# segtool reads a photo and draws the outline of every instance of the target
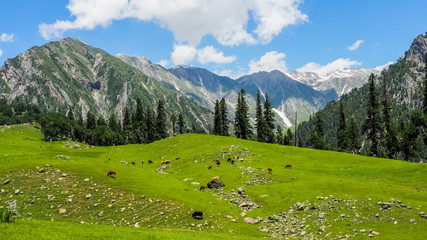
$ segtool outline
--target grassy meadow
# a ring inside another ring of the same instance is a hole
[[[30,125],[0,126],[0,207],[6,207],[10,201],[16,200],[18,219],[12,224],[0,223],[0,239],[37,239],[95,239],[109,237],[115,239],[244,239],[267,237],[308,239],[341,238],[364,239],[370,236],[381,239],[427,239],[427,219],[422,218],[418,213],[427,211],[427,164],[417,164],[402,161],[367,157],[335,152],[306,149],[247,141],[234,138],[209,135],[185,134],[144,145],[133,145],[102,147],[94,147],[69,141],[49,142],[42,141],[43,135],[38,129]],[[225,185],[221,190],[208,189],[200,191],[200,185],[205,185],[214,177],[219,177]],[[195,211],[203,211],[203,220],[193,219],[191,215]],[[118,174],[114,178],[106,176],[109,170],[114,170]],[[245,218],[256,220],[256,224],[246,223]],[[235,159],[235,164],[228,163],[227,158]],[[216,167],[216,158],[222,163]],[[285,168],[286,164],[292,164],[292,168]],[[165,160],[171,163],[162,165]]]

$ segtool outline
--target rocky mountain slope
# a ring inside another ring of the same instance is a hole
[[[211,122],[211,112],[207,110],[189,99],[182,93],[169,90],[157,81],[131,66],[101,50],[88,45],[80,41],[67,38],[56,42],[51,42],[40,47],[34,47],[12,59],[7,59],[0,69],[0,97],[5,98],[9,101],[18,100],[38,104],[41,108],[64,112],[70,107],[78,114],[82,114],[84,118],[88,111],[94,111],[106,118],[111,112],[115,112],[120,118],[124,108],[127,104],[132,108],[137,98],[141,98],[144,105],[154,109],[158,100],[164,100],[167,114],[174,111],[182,112],[187,120],[206,129]]]
[[[343,95],[348,93],[355,88],[359,88],[364,85],[367,81],[370,74],[379,75],[381,72],[381,70],[373,69],[341,69],[329,73],[325,75],[320,75],[316,73],[308,72],[291,72],[285,73],[293,79],[310,86],[319,91],[326,91],[334,89],[339,96]]]

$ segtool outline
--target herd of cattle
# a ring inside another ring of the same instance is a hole
[[[203,212],[195,211],[191,216],[195,219],[203,219]],[[236,155],[233,159],[228,157],[227,162],[234,166],[235,161],[239,161],[239,156]],[[116,175],[116,171],[112,170],[108,170],[110,171],[106,175],[113,178],[115,178]],[[214,162],[216,166],[221,166],[221,162],[217,159],[215,159]],[[200,186],[200,191],[203,191],[207,188],[203,185]],[[161,165],[168,164],[171,162],[167,160],[161,163]],[[292,168],[292,164],[286,164],[285,169],[288,168]],[[126,161],[120,161],[120,163],[127,165],[130,163]],[[272,174],[272,168],[267,169],[270,174]],[[152,164],[153,162],[152,160],[148,160],[148,164]],[[208,170],[212,169],[212,165],[208,166]],[[145,160],[141,160],[141,165],[143,165]],[[136,165],[134,161],[130,162],[132,165]],[[179,157],[178,157],[174,160],[178,160],[181,158]]]

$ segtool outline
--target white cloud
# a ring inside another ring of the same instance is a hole
[[[233,79],[237,79],[244,75],[248,74],[242,70],[240,70],[236,72],[230,69],[224,69],[226,70],[218,71],[214,71],[214,73],[220,76],[226,76]]]
[[[44,23],[39,25],[39,32],[45,39],[60,38],[64,32],[74,29],[92,30],[99,26],[106,28],[115,20],[122,20],[128,18],[134,18],[147,22],[152,21],[173,32],[175,38],[179,44],[187,44],[197,46],[205,35],[212,35],[220,44],[230,46],[239,45],[243,43],[253,44],[258,43],[268,43],[287,26],[308,21],[308,16],[300,11],[299,7],[303,0],[213,0],[164,0],[160,1],[146,0],[70,0],[67,7],[75,21],[59,20],[51,24]],[[255,22],[255,29],[252,33],[247,31],[248,20],[252,18]]]
[[[212,46],[207,46],[202,49],[198,50],[198,61],[202,64],[206,64],[211,62],[221,64],[226,63],[230,63],[236,60],[236,56],[231,56],[225,57],[223,52],[219,52]]]
[[[186,64],[194,60],[195,57],[197,53],[197,49],[195,47],[187,45],[175,45],[174,47],[174,51],[172,52],[171,57],[172,62],[176,65]]]
[[[0,48],[0,58],[3,54],[3,52]]]
[[[347,58],[348,59],[339,58],[332,62],[327,64],[328,65],[322,65],[312,62],[308,63],[302,67],[297,69],[296,70],[296,71],[301,72],[312,72],[316,73],[320,75],[325,75],[332,71],[338,70],[346,68],[351,68],[349,67],[361,65],[361,62],[355,61],[351,61],[351,60]]]
[[[268,52],[264,55],[258,60],[257,61],[253,60],[250,61],[249,65],[250,71],[249,69],[249,74],[261,71],[267,71],[278,70],[286,73],[287,69],[286,63],[283,59],[285,58],[286,54],[282,53],[278,53],[277,51],[270,51],[272,52]]]
[[[357,40],[353,45],[347,47],[346,49],[350,51],[353,51],[359,48],[359,46],[365,41],[361,40]]]
[[[0,36],[0,41],[3,42],[13,42],[14,40],[14,35],[13,33],[11,34],[2,33]]]
[[[390,61],[386,63],[386,64],[375,67],[375,70],[377,70],[381,71],[388,68],[390,65],[394,63],[395,62]]]
[[[169,61],[167,60],[160,60],[158,64],[164,67],[166,67],[168,65]]]

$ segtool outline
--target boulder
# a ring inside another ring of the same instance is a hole
[[[244,221],[247,223],[252,224],[257,224],[258,222],[258,220],[253,218],[247,217],[245,219],[244,217]]]
[[[7,180],[3,182],[3,185],[5,185],[11,182],[10,181],[8,178]]]
[[[67,210],[63,208],[62,208],[60,209],[59,210],[59,214],[63,214],[66,213]]]
[[[217,177],[215,177],[207,183],[207,187],[211,189],[212,188],[218,189],[225,186],[225,184]]]

